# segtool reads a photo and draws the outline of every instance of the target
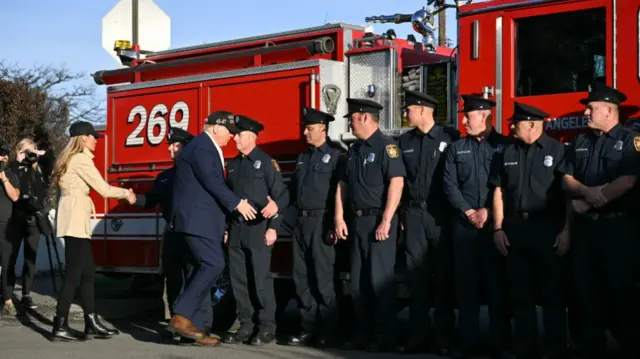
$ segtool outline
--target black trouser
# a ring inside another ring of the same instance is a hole
[[[506,260],[506,268],[514,313],[515,325],[515,343],[514,347],[516,354],[526,358],[537,352],[538,345],[538,334],[536,304],[537,291],[539,294],[543,310],[543,320],[547,347],[551,357],[564,354],[566,347],[566,314],[564,288],[565,279],[564,274],[565,265],[564,258],[556,255],[556,250],[554,246],[558,233],[558,227],[552,218],[543,217],[534,219],[522,219],[515,216],[504,220],[503,228],[510,243]]]
[[[448,232],[436,220],[433,215],[423,208],[406,208],[404,220],[406,259],[408,269],[411,295],[410,310],[410,330],[413,337],[423,338],[436,336],[441,345],[448,345],[453,333],[455,322],[455,316],[453,302],[452,269],[453,271],[451,241],[447,236]],[[435,323],[432,329],[429,313],[431,302],[435,309],[434,317]],[[433,273],[435,281],[431,282],[430,278]],[[435,288],[431,285],[435,283]]]
[[[395,273],[394,269],[395,263],[398,219],[396,215],[392,220],[389,233],[389,238],[383,241],[376,240],[375,235],[376,230],[381,220],[382,210],[378,215],[366,216],[352,215],[349,222],[349,230],[351,245],[351,293],[356,321],[357,335],[368,336],[372,334],[381,338],[386,337],[385,341],[394,341],[396,334],[394,330],[395,325]]]
[[[275,333],[276,327],[275,319],[276,307],[273,279],[270,270],[272,246],[267,247],[265,243],[265,235],[267,228],[267,220],[259,220],[248,222],[233,221],[229,233],[229,266],[231,283],[239,319],[241,323],[240,331],[252,333],[255,325],[262,332]]]
[[[9,285],[9,273],[13,271],[8,270],[9,266],[11,252],[12,250],[12,246],[7,234],[8,227],[8,223],[5,221],[0,221],[0,270],[1,272],[0,283],[2,291],[2,297],[5,301],[12,298],[13,290],[13,285]],[[15,278],[15,272],[13,273]]]
[[[3,292],[6,300],[10,299],[13,294],[16,279],[15,268],[21,245],[24,242],[23,251],[22,296],[30,295],[36,271],[36,259],[37,251],[41,234],[34,217],[24,217],[15,215],[11,222],[7,233],[8,241],[6,251],[9,255],[7,266],[3,266],[3,272],[7,270],[7,281],[3,282],[4,286]]]
[[[319,329],[323,336],[331,336],[336,329],[338,316],[334,288],[334,272],[335,252],[334,248],[325,242],[327,231],[331,224],[331,220],[324,211],[302,211],[299,220],[299,234],[295,239],[293,247],[293,277],[297,294],[300,300],[301,324],[302,330],[306,333],[316,333]],[[317,315],[322,320],[321,327],[317,328]]]
[[[168,229],[164,235],[162,258],[162,269],[166,282],[167,301],[168,301],[171,314],[172,317],[174,313],[174,305],[179,295],[182,290],[189,272],[189,266],[194,264],[190,262],[191,257],[189,254],[190,249],[182,236]]]
[[[490,326],[490,348],[497,351],[508,349],[510,330],[506,308],[506,295],[504,285],[504,262],[501,255],[494,246],[491,234],[487,227],[480,229],[475,228],[467,219],[460,216],[455,216],[452,225],[452,237],[454,249],[454,272],[456,297],[459,308],[459,329],[462,349],[475,349],[481,344],[479,319],[480,311],[480,292],[481,284],[484,284],[489,312]]]
[[[605,329],[609,321],[615,323],[617,339],[627,358],[640,358],[640,346],[638,341],[640,333],[640,299],[635,282],[634,267],[639,256],[639,251],[637,225],[629,215],[616,217],[593,219],[578,214],[572,224],[573,254],[573,271],[582,323],[583,342],[590,358],[604,357],[605,345]],[[611,314],[612,320],[607,319]]]
[[[64,280],[58,296],[58,301],[56,311],[56,315],[60,317],[64,317],[68,316],[77,286],[80,285],[81,299],[81,304],[85,314],[93,314],[95,311],[95,299],[94,295],[95,267],[90,239],[65,236],[65,259],[66,263]]]

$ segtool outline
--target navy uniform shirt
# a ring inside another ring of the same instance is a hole
[[[272,229],[278,230],[283,217],[283,213],[289,203],[289,194],[286,187],[277,162],[259,148],[255,147],[247,156],[240,154],[231,160],[227,166],[227,178],[226,183],[233,192],[240,197],[247,200],[258,211],[258,218],[260,218],[260,211],[267,205],[268,201],[267,196],[270,196],[276,203],[278,207],[278,215],[268,220],[268,227]]]
[[[406,170],[406,174],[404,190],[404,197],[405,201],[433,202],[438,203],[443,199],[443,177],[445,154],[449,146],[460,138],[460,133],[455,129],[435,124],[427,134],[415,128],[401,135],[398,142]]]
[[[498,160],[493,172],[491,181],[492,185],[502,188],[504,207],[505,218],[511,213],[525,212],[534,213],[546,213],[564,216],[564,195],[561,184],[562,170],[565,151],[565,147],[562,143],[546,134],[542,135],[534,144],[528,145],[520,141],[506,147]]]
[[[358,140],[348,149],[343,180],[346,184],[348,202],[350,207],[357,210],[366,209],[384,209],[386,205],[388,188],[392,177],[405,177],[405,168],[398,147],[393,139],[385,135],[378,129],[368,140]]]
[[[143,195],[136,195],[136,201],[133,206],[143,208],[151,208],[159,204],[161,208],[163,218],[168,224],[171,220],[171,212],[173,196],[173,184],[176,170],[175,166],[158,174],[154,181],[150,192],[148,192]]]
[[[444,192],[454,209],[461,214],[470,209],[489,208],[492,201],[490,179],[493,164],[497,157],[503,150],[506,145],[512,142],[509,138],[497,133],[494,128],[485,140],[479,141],[475,138],[468,136],[453,143],[446,157],[444,175]]]
[[[344,159],[340,150],[332,147],[326,142],[319,147],[311,146],[304,152],[298,155],[296,163],[295,171],[292,178],[296,194],[295,203],[298,209],[303,210],[320,210],[325,209],[332,210],[334,207],[335,191],[341,165]]]
[[[4,187],[4,183],[0,183],[0,186],[2,186],[2,189],[0,189],[0,222],[4,222],[7,223],[11,219],[13,210],[14,203],[8,196]],[[20,185],[18,175],[14,173],[11,168],[5,168],[5,174],[7,179],[14,188],[19,189]]]
[[[602,135],[592,132],[578,135],[566,151],[565,164],[561,172],[572,176],[583,185],[590,187],[603,185],[609,183],[622,176],[637,176],[640,171],[640,136],[618,124],[607,133]],[[592,209],[588,212],[599,213],[632,211],[637,208],[637,201],[631,195],[624,195],[599,208]]]

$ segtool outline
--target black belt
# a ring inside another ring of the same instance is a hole
[[[582,216],[588,218],[592,220],[607,219],[611,219],[626,216],[629,214],[625,212],[618,212],[596,213],[592,213],[588,212],[586,213],[578,214],[578,216]]]
[[[544,218],[549,218],[550,216],[549,212],[542,211],[532,212],[522,211],[518,211],[516,212],[512,212],[508,217],[516,218],[526,220],[534,220]]]
[[[382,214],[383,210],[378,208],[358,209],[352,208],[351,211],[354,215],[358,217],[367,216],[377,216]]]
[[[299,215],[303,217],[309,217],[324,216],[329,211],[326,209],[317,209],[315,210],[301,210],[299,211]]]
[[[427,205],[426,201],[410,200],[407,204],[407,208],[425,209],[427,206]]]

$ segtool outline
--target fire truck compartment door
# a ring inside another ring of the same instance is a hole
[[[538,6],[505,11],[502,18],[501,35],[502,42],[496,46],[502,49],[502,104],[503,134],[508,132],[515,101],[538,107],[551,115],[545,126],[547,133],[562,141],[569,141],[587,128],[587,119],[584,115],[584,106],[578,100],[587,97],[588,85],[594,81],[605,82],[612,86],[613,77],[613,8],[611,0],[586,0],[575,2],[551,2]]]

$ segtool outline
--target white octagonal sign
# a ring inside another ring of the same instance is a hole
[[[167,14],[151,0],[138,0],[138,40],[141,50],[152,51],[162,51],[170,48],[171,32],[171,20]],[[102,46],[120,65],[120,61],[113,49],[116,40],[127,40],[132,41],[132,27],[132,0],[121,0],[102,18]]]

